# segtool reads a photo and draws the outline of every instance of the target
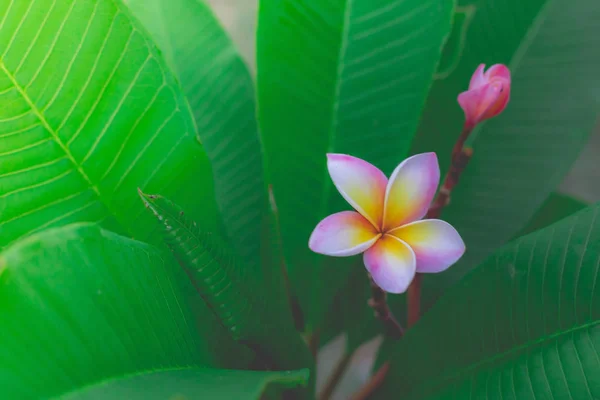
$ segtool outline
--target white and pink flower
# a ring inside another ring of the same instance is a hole
[[[443,271],[452,265],[464,254],[465,244],[456,230],[449,223],[435,219],[421,220],[426,214],[438,187],[440,176],[438,161],[435,153],[423,153],[408,158],[395,169],[389,180],[378,168],[358,158],[341,154],[328,154],[328,169],[333,182],[341,194],[356,211],[344,211],[328,216],[317,225],[309,240],[309,247],[314,252],[331,256],[351,256],[364,252],[364,264],[375,282],[384,290],[391,293],[401,293],[406,291],[416,273],[435,273]]]

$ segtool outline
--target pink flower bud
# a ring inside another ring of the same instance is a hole
[[[493,117],[501,113],[507,105],[510,95],[510,88],[511,82],[509,69],[504,65],[500,64],[496,64],[491,67],[484,73],[485,64],[481,64],[474,73],[469,84],[469,90],[458,95],[458,101],[465,114],[466,124],[473,127],[482,121]]]

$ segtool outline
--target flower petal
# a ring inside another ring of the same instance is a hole
[[[484,74],[487,80],[491,80],[495,78],[501,78],[507,80],[509,83],[511,79],[510,72],[510,71],[507,66],[506,66],[502,64],[496,64],[492,66],[491,66]]]
[[[510,97],[511,81],[509,68],[501,64],[496,64],[491,67],[484,73],[483,70],[484,66],[482,63],[474,73],[469,86],[469,90],[459,94],[458,101],[465,114],[466,123],[472,126],[476,125],[482,121],[493,117],[501,113],[507,105]]]
[[[391,293],[401,293],[405,292],[412,281],[414,277],[416,269],[416,261],[415,254],[407,244],[393,236],[385,235],[364,253],[364,262],[367,269],[378,286],[385,291]]]
[[[459,104],[463,110],[465,115],[465,119],[468,124],[473,126],[490,117],[485,117],[487,110],[496,103],[503,89],[503,85],[496,82],[494,83],[487,83],[477,88],[460,93],[457,99]]]
[[[424,220],[411,223],[396,229],[388,233],[400,239],[408,244],[414,252],[416,256],[417,272],[422,273],[435,273],[443,271],[455,263],[461,258],[465,251],[465,245],[457,230],[445,221],[432,219],[433,220]]]
[[[487,72],[486,74],[484,74],[485,64],[480,64],[474,73],[470,81],[469,88],[469,90],[471,90],[479,87],[483,85],[488,82],[487,76]]]
[[[328,169],[333,182],[346,201],[375,226],[378,228],[381,226],[385,193],[387,182],[387,178],[379,169],[367,162],[358,158],[341,154],[328,154]]]
[[[353,211],[344,211],[328,216],[318,224],[312,233],[309,242],[309,248],[316,253],[332,256],[349,256],[358,254],[366,250],[374,244],[380,236],[371,223],[359,214]]]
[[[510,81],[503,78],[494,78],[490,84],[491,87],[494,93],[489,95],[490,97],[489,103],[483,112],[479,120],[484,120],[489,119],[501,113],[505,108],[510,98]]]
[[[389,230],[419,219],[425,215],[435,195],[440,180],[440,172],[436,154],[431,152],[415,155],[405,160],[394,170],[387,186],[384,210],[384,230]]]

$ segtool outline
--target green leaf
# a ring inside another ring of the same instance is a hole
[[[348,262],[312,255],[307,246],[309,235],[320,219],[332,212],[347,209],[332,184],[326,170],[326,152],[348,153],[374,163],[388,174],[406,156],[441,52],[442,45],[450,30],[453,1],[419,0],[388,1],[384,0],[267,0],[260,3],[257,39],[257,49],[259,118],[271,184],[279,207],[285,255],[289,267],[290,279],[305,311],[309,331],[319,321],[337,286],[342,283],[349,270]]]
[[[59,397],[62,400],[100,400],[109,399],[148,400],[161,400],[170,399],[174,400],[195,399],[217,400],[222,399],[256,400],[261,399],[261,394],[271,385],[287,388],[292,388],[299,385],[305,385],[308,379],[308,370],[291,371],[287,372],[253,371],[222,370],[212,369],[180,369],[167,371],[150,372],[106,382]]]
[[[297,368],[311,366],[313,361],[308,349],[295,328],[287,307],[282,308],[278,306],[279,299],[271,297],[260,277],[250,273],[245,264],[217,235],[201,230],[194,222],[187,218],[181,209],[164,197],[140,193],[145,204],[154,213],[163,228],[165,240],[182,266],[186,271],[197,290],[218,317],[222,325],[227,328],[234,339],[241,341],[266,357],[268,363],[279,369]]]
[[[504,247],[454,287],[395,345],[381,350],[381,357],[394,363],[377,398],[428,399],[492,399],[503,398],[525,400],[532,399],[591,399],[600,397],[600,300],[597,294],[600,262],[600,205],[595,205],[545,229],[521,238]]]
[[[218,223],[208,159],[195,137],[194,122],[182,93],[152,42],[122,4],[112,0],[83,1],[67,0],[45,1],[19,0],[0,2],[0,209],[0,248],[18,238],[44,229],[78,221],[100,222],[104,227],[144,240],[151,238],[154,223],[137,198],[136,187],[171,195],[198,218],[213,227]]]
[[[221,238],[211,232],[201,231],[194,222],[187,218],[183,210],[164,197],[156,195],[146,195],[140,191],[140,195],[145,205],[159,221],[164,233],[164,239],[178,261],[185,269],[194,285],[224,326],[236,340],[247,339],[253,334],[256,328],[255,319],[252,314],[256,313],[243,287],[241,274],[245,272],[240,266],[240,261],[232,250],[227,247]],[[244,276],[250,280],[248,287],[254,287],[255,276]]]
[[[521,230],[564,177],[586,143],[599,114],[600,106],[600,81],[596,78],[600,63],[600,35],[597,35],[597,22],[600,17],[600,2],[593,0],[551,0],[544,6],[531,25],[518,49],[511,55],[504,46],[499,46],[505,53],[493,56],[494,62],[510,61],[512,76],[511,101],[503,114],[491,120],[481,127],[473,144],[474,154],[453,194],[451,203],[441,216],[460,232],[467,245],[467,252],[460,262],[442,274],[428,276],[424,281],[425,302],[428,306],[444,290],[456,282],[472,268],[485,259],[494,249],[503,244]],[[483,2],[471,26],[467,41],[470,50],[465,52],[460,66],[447,83],[432,92],[432,98],[439,98],[439,106],[451,97],[453,104],[445,103],[448,108],[459,108],[454,102],[460,88],[454,83],[454,76],[461,77],[462,90],[469,84],[464,70],[474,71],[478,62],[486,62],[492,57],[489,49],[494,49],[495,40],[513,39],[515,26],[524,29],[521,22],[525,17],[519,9],[507,11],[515,5],[502,2],[502,7],[495,7],[489,2]],[[430,132],[441,132],[453,138],[457,137],[460,124],[449,118],[436,106],[439,113],[429,114],[427,121],[437,120],[444,126],[424,128]],[[437,139],[430,136],[420,150],[431,149]],[[450,147],[433,147],[440,154],[450,154]],[[528,10],[534,5],[530,0],[518,4]],[[492,34],[498,35],[493,41],[487,37]]]
[[[207,5],[201,0],[127,0],[127,4],[150,32],[176,72],[193,113],[200,139],[212,164],[217,200],[230,241],[243,257],[254,260],[254,264],[259,264],[262,220],[267,204],[266,189],[262,162],[262,151],[258,135],[254,86],[249,73],[236,48]]]
[[[249,355],[245,348],[230,340],[224,329],[220,329],[211,313],[191,287],[188,279],[173,258],[148,245],[122,237],[89,224],[75,224],[42,232],[12,245],[0,255],[0,323],[2,327],[2,345],[0,349],[0,386],[3,397],[18,399],[48,398],[101,380],[148,370],[194,366],[245,366]]]
[[[519,235],[520,236],[527,234],[546,227],[576,212],[581,210],[587,206],[587,204],[581,201],[567,195],[556,192],[551,194],[537,212],[536,212],[527,225]]]

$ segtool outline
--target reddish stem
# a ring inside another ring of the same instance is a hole
[[[368,301],[369,306],[374,310],[375,317],[382,321],[385,327],[387,336],[393,339],[398,339],[403,336],[404,332],[403,328],[393,315],[387,303],[387,295],[374,281],[370,275],[369,275],[371,290],[371,297]]]
[[[425,218],[439,218],[442,210],[445,206],[449,204],[451,192],[458,182],[460,177],[460,176],[468,163],[473,153],[473,149],[469,147],[464,147],[465,142],[472,131],[473,127],[472,125],[465,123],[462,131],[457,141],[454,146],[451,157],[451,165],[437,196],[430,208]]]
[[[407,324],[409,328],[415,324],[418,320],[420,316],[420,300],[421,286],[422,274],[417,273],[414,278],[409,287],[407,294],[407,304],[408,308],[407,317]]]
[[[437,196],[432,205],[431,205],[425,218],[430,219],[439,218],[444,207],[449,204],[452,191],[458,182],[461,175],[473,154],[473,149],[469,147],[464,147],[465,142],[475,126],[465,123],[458,139],[454,146],[451,157],[451,165]],[[408,319],[408,328],[415,324],[420,317],[421,280],[423,276],[417,272],[408,290],[407,297]]]
[[[473,149],[464,145],[474,126],[465,122],[461,133],[452,151],[450,167],[436,198],[430,207],[425,218],[430,219],[439,217],[444,207],[449,204],[452,191],[473,154]],[[372,279],[369,274],[372,296],[368,304],[373,308],[376,317],[384,322],[388,335],[394,338],[399,338],[404,335],[404,330],[394,317],[390,310],[386,300],[386,294]],[[408,289],[407,297],[408,327],[414,325],[420,317],[421,288],[422,274],[417,273]],[[353,396],[351,400],[361,400],[366,399],[382,384],[389,369],[389,363],[385,363],[361,389]]]
[[[363,387],[351,397],[351,400],[366,400],[380,387],[384,380],[389,370],[389,362],[386,362],[371,378]]]

